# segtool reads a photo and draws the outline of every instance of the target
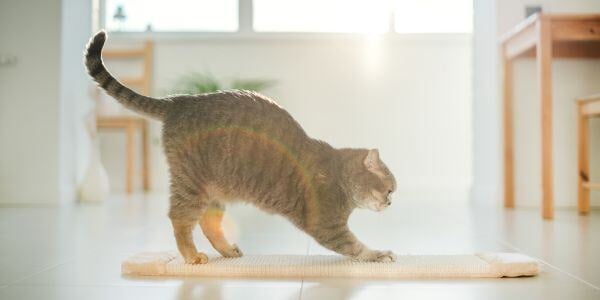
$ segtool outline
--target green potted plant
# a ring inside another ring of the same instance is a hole
[[[172,92],[184,94],[201,94],[233,89],[238,90],[247,90],[261,92],[275,85],[275,81],[262,79],[245,79],[237,78],[230,81],[229,84],[226,84],[216,78],[216,77],[209,73],[190,72],[183,75],[178,79]]]

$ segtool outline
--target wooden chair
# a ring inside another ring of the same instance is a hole
[[[142,156],[142,178],[144,191],[148,191],[150,187],[149,145],[148,123],[146,119],[138,116],[129,115],[115,116],[99,116],[97,118],[97,125],[98,129],[118,129],[123,130],[126,136],[126,176],[125,181],[126,191],[129,195],[133,191],[135,155],[135,150],[134,148],[136,131],[140,131],[142,138],[141,154]],[[151,91],[152,58],[153,54],[153,43],[147,40],[142,48],[122,50],[104,50],[102,54],[104,60],[113,59],[124,59],[141,60],[143,63],[143,71],[141,75],[136,77],[127,77],[118,79],[126,86],[136,89],[141,93],[145,95],[150,95]]]
[[[593,117],[600,117],[600,94],[596,94],[588,97],[577,99],[578,111],[578,166],[579,170],[578,183],[578,208],[580,214],[587,214],[590,210],[590,191],[594,189],[600,189],[600,183],[590,183],[589,160],[589,119]]]

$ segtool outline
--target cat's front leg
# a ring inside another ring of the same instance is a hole
[[[392,262],[396,260],[395,254],[390,251],[385,251],[371,250],[356,238],[346,225],[336,225],[332,226],[325,226],[312,234],[316,241],[326,248],[351,258],[358,261],[383,262]]]

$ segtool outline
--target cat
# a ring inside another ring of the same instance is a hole
[[[292,116],[274,101],[256,92],[244,91],[226,91],[196,95],[176,95],[159,99],[141,95],[124,86],[111,75],[104,66],[101,56],[107,33],[100,31],[88,43],[85,54],[85,64],[89,74],[101,88],[127,108],[163,122],[162,137],[170,174],[170,206],[168,215],[172,224],[178,249],[187,264],[204,264],[208,259],[205,254],[197,251],[192,239],[192,232],[197,223],[215,249],[224,257],[239,257],[243,255],[237,245],[228,243],[223,234],[221,224],[225,205],[235,201],[248,202],[267,212],[282,215],[324,247],[358,261],[390,262],[396,259],[393,252],[372,250],[359,241],[349,229],[347,223],[353,208],[364,208],[380,211],[391,205],[391,195],[396,189],[395,177],[381,160],[377,149],[337,149],[322,141],[310,138]]]

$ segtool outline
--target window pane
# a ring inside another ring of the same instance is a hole
[[[472,32],[473,22],[473,0],[395,0],[395,31],[401,33],[468,33]]]
[[[255,31],[288,32],[387,32],[389,24],[389,0],[253,0],[253,25]]]
[[[150,28],[154,31],[222,31],[229,32],[238,30],[238,0],[171,0],[167,1],[161,0],[105,0],[105,26],[110,31],[144,31]]]

